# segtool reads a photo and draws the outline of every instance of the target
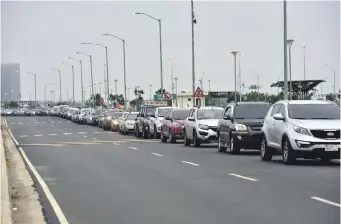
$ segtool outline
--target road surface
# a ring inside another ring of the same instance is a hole
[[[53,194],[69,223],[74,224],[132,224],[136,223],[143,224],[224,224],[228,223],[239,224],[279,224],[298,223],[303,224],[340,223],[340,163],[335,161],[325,167],[317,161],[299,161],[297,165],[289,166],[282,165],[281,157],[276,157],[270,162],[262,162],[258,152],[244,152],[240,155],[219,154],[214,146],[198,148],[184,147],[182,143],[172,144],[163,144],[158,140],[145,140],[110,132],[94,127],[75,124],[69,121],[55,117],[6,117],[9,128]]]

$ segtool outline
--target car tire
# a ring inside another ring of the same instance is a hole
[[[154,127],[154,138],[157,139],[161,138],[161,134],[158,134],[157,132],[157,128],[155,124]]]
[[[194,147],[200,147],[201,146],[201,142],[199,138],[198,140],[197,134],[195,129],[193,132],[193,141]]]
[[[261,159],[264,161],[271,161],[272,159],[273,154],[272,153],[271,149],[268,147],[266,138],[264,137],[266,136],[263,136],[261,142],[261,150],[260,148]]]
[[[144,135],[142,135],[143,139],[148,139],[148,129],[147,131],[145,130],[144,129],[142,134]]]
[[[229,150],[230,148],[230,153],[234,155],[237,154],[241,153],[240,152],[240,149],[237,145],[233,138],[234,137],[230,138],[230,143]]]
[[[191,142],[190,139],[187,138],[187,135],[185,130],[184,132],[184,146],[190,146]]]
[[[226,147],[221,144],[221,139],[219,134],[218,141],[218,152],[223,153],[225,153],[227,149],[227,147]]]
[[[165,135],[164,137],[163,130],[161,130],[161,134],[160,138],[162,143],[166,143],[167,142],[167,138]]]
[[[171,143],[176,143],[176,138],[174,138],[171,130],[169,132],[169,138]]]
[[[331,160],[330,157],[326,156],[322,156],[324,157],[321,157],[321,163],[324,164],[328,164],[330,161]]]
[[[150,130],[150,126],[148,129],[148,139],[153,139],[154,136],[153,135]]]
[[[283,163],[286,165],[290,165],[295,163],[296,159],[294,152],[292,149],[291,145],[287,137],[285,137],[282,143],[282,153]]]

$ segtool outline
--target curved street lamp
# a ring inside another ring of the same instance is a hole
[[[81,99],[82,105],[84,101],[83,96],[83,91],[82,93],[83,89],[82,91],[83,84],[83,80],[82,69],[82,60],[77,59],[72,57],[68,57],[68,59],[78,61],[80,63],[80,67],[81,81]]]
[[[93,76],[92,61],[92,55],[82,52],[76,52],[76,54],[81,54],[89,57],[90,61],[90,69],[91,81],[92,91],[93,89]],[[82,84],[82,96],[85,95],[84,92],[84,87]]]
[[[60,102],[62,102],[62,98],[61,83],[61,71],[58,69],[54,68],[50,68],[50,70],[58,71],[59,75],[59,81],[60,87],[59,85],[60,91]]]
[[[71,67],[72,69],[72,78],[73,82],[72,80],[73,86],[73,103],[75,103],[75,93],[74,89],[75,91],[74,87],[74,83],[75,85],[74,80],[74,66],[70,64],[66,63],[61,63],[62,65],[66,65]]]
[[[107,92],[109,92],[109,79],[108,64],[108,52],[107,47],[101,44],[95,43],[81,43],[84,45],[91,45],[100,46],[104,48],[105,49],[106,57],[106,63],[107,67],[106,65],[107,73],[107,83],[108,81],[107,88]],[[109,103],[109,93],[108,95],[108,105]],[[93,89],[92,90],[93,92]]]
[[[37,102],[36,99],[36,74],[35,73],[27,72],[25,73],[30,74],[34,76],[35,84],[35,104]]]

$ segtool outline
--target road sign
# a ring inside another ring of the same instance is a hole
[[[168,100],[172,99],[172,96],[169,92],[165,91],[164,91],[162,95],[162,97],[164,100]]]
[[[104,104],[104,99],[102,98],[100,98],[100,103],[101,105]]]
[[[153,97],[154,100],[156,101],[160,101],[164,100],[162,95],[160,94],[155,94]],[[177,94],[170,94],[172,95],[171,98],[171,99],[175,100],[177,96],[175,95]]]
[[[193,97],[204,97],[204,94],[200,87],[198,86],[196,89],[194,95],[193,93]]]

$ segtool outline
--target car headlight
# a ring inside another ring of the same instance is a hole
[[[293,126],[293,128],[296,132],[300,134],[305,135],[311,136],[311,134],[309,130],[308,129],[297,126]]]
[[[111,116],[106,117],[109,119],[111,119]]]
[[[247,132],[248,131],[246,126],[242,124],[236,124],[235,128],[236,126],[236,131],[243,132]]]
[[[116,121],[113,122],[115,126],[116,125],[119,123]]]
[[[198,126],[200,129],[207,130],[209,129],[208,125],[200,124],[198,124]]]

